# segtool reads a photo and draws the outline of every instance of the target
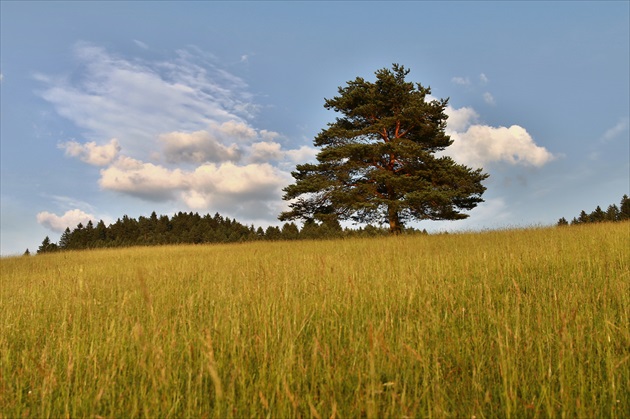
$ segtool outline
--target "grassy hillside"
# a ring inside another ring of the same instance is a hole
[[[0,404],[2,417],[362,417],[531,417],[557,415],[572,417],[630,417],[630,223],[482,233],[312,242],[251,243],[236,245],[185,246],[70,252],[0,260],[2,280],[0,334]]]

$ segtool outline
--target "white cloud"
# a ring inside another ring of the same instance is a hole
[[[216,65],[216,58],[193,47],[177,51],[176,57],[166,61],[151,61],[138,58],[132,60],[119,56],[93,44],[79,43],[74,50],[78,71],[71,76],[57,77],[39,74],[35,76],[43,85],[41,96],[53,105],[58,114],[68,119],[83,131],[84,143],[69,141],[60,145],[67,155],[76,157],[87,163],[102,166],[99,181],[100,188],[154,202],[174,201],[178,205],[196,209],[221,210],[232,217],[238,214],[255,214],[257,219],[277,219],[277,201],[281,201],[281,189],[292,181],[285,169],[293,159],[311,154],[308,147],[287,151],[277,140],[282,134],[269,130],[255,128],[248,122],[259,110],[243,80]],[[139,48],[149,47],[141,41],[133,40]]]
[[[204,129],[213,124],[220,126],[224,123],[245,124],[244,118],[250,117],[257,107],[251,103],[251,96],[246,90],[247,85],[239,78],[224,71],[207,62],[207,58],[196,51],[179,51],[176,58],[167,62],[143,61],[138,59],[130,61],[110,53],[100,47],[80,42],[75,48],[75,56],[82,71],[71,77],[51,77],[42,74],[35,77],[45,85],[40,95],[53,105],[58,113],[82,129],[87,140],[101,142],[107,138],[117,138],[128,155],[141,158],[148,153],[159,134],[175,131],[193,131]]]
[[[45,211],[38,213],[36,217],[38,223],[51,230],[57,232],[62,232],[67,228],[74,229],[80,222],[84,225],[91,220],[95,220],[94,216],[78,209],[73,209],[66,212],[61,216]]]
[[[249,164],[241,167],[229,162],[220,165],[208,164],[198,167],[190,176],[190,182],[186,191],[182,194],[182,198],[189,207],[201,210],[211,208],[220,212],[230,214],[240,219],[275,220],[278,214],[278,202],[281,202],[282,188],[291,182],[290,175],[267,163],[261,164]]]
[[[454,142],[444,153],[454,158],[457,162],[476,167],[495,162],[506,162],[513,165],[535,166],[539,167],[551,161],[555,158],[548,150],[535,144],[534,140],[524,128],[517,125],[509,127],[495,127],[484,125],[472,125],[464,132],[448,132]]]
[[[281,144],[274,142],[258,142],[251,145],[250,156],[250,161],[257,163],[276,161],[283,159],[285,153],[281,149]]]
[[[320,150],[309,146],[302,146],[297,149],[283,150],[280,144],[272,141],[267,142],[263,141],[251,145],[249,161],[254,162],[259,162],[282,161],[289,162],[293,164],[300,163],[304,163],[309,161],[313,161]]]
[[[483,98],[486,103],[490,105],[495,105],[496,103],[494,98],[492,94],[488,92],[486,92],[483,94]]]
[[[444,110],[448,117],[446,132],[453,141],[452,145],[439,154],[451,156],[456,162],[472,166],[478,167],[495,162],[506,162],[513,165],[535,166],[539,167],[553,160],[557,157],[543,147],[537,145],[526,129],[517,125],[513,125],[508,128],[503,126],[495,127],[479,123],[479,114],[471,107],[454,108],[450,105]]]
[[[488,83],[489,79],[488,78],[485,74],[486,73],[481,73],[479,77],[481,83],[485,84]]]
[[[120,192],[151,201],[165,201],[175,199],[177,191],[182,188],[185,183],[185,173],[180,169],[170,170],[161,166],[143,162],[129,157],[121,156],[114,164],[107,168],[101,170],[101,177],[99,181],[101,188]]]
[[[454,77],[450,80],[455,84],[465,86],[467,86],[471,84],[471,83],[468,77]]]
[[[279,137],[280,137],[280,134],[276,132],[272,131],[265,130],[261,130],[260,129],[259,134],[262,139],[266,141],[273,141]]]
[[[630,121],[629,117],[623,117],[625,118],[620,118],[617,124],[604,132],[604,134],[598,139],[602,142],[608,142],[614,140],[618,136],[624,132],[628,130]]]
[[[190,171],[179,169],[172,169],[123,156],[106,169],[101,170],[100,184],[103,189],[110,190],[147,200],[156,201],[180,200],[192,209],[228,210],[234,216],[235,208],[247,204],[253,207],[249,211],[264,207],[266,202],[280,200],[281,188],[290,182],[290,175],[267,163],[256,163],[244,165],[237,165],[231,162],[216,163],[205,163]],[[275,218],[276,214],[264,214],[268,218]]]
[[[474,122],[478,120],[479,116],[477,112],[472,108],[468,107],[464,107],[456,109],[448,105],[445,111],[448,117],[447,122],[448,129],[452,131],[459,132],[464,130],[470,126]]]
[[[216,193],[220,195],[224,195],[255,197],[263,199],[268,198],[270,194],[286,182],[286,175],[272,165],[265,163],[261,164],[257,163],[239,166],[229,162],[220,165],[212,164],[206,164],[197,168],[190,175],[189,189],[202,193]]]
[[[112,139],[106,144],[102,146],[98,146],[95,142],[90,142],[83,144],[73,141],[71,141],[59,144],[59,148],[64,149],[67,156],[76,157],[89,164],[97,166],[105,166],[112,162],[117,156],[120,151],[120,146],[118,140],[114,138]]]
[[[240,159],[241,155],[239,148],[235,143],[227,147],[207,131],[201,130],[190,133],[180,132],[172,132],[167,134],[163,134],[159,137],[164,146],[164,155],[168,163],[193,163],[235,161]]]
[[[314,161],[316,157],[320,150],[312,147],[306,146],[302,146],[298,149],[288,150],[285,153],[287,158],[295,163],[303,163],[311,161]]]
[[[243,141],[255,139],[257,135],[255,130],[245,123],[240,121],[231,120],[225,122],[221,124],[211,124],[212,128],[218,132],[223,138],[232,140]]]

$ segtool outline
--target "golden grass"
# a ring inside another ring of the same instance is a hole
[[[2,417],[526,417],[630,417],[630,277],[629,273],[630,223],[430,236],[407,236],[387,238],[197,246],[172,246],[58,253],[0,260],[2,279],[0,353],[0,411]]]

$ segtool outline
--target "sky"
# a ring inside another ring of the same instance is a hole
[[[338,88],[359,76],[373,82],[375,71],[400,63],[410,70],[407,80],[430,87],[433,98],[449,98],[447,131],[454,143],[444,152],[459,162],[489,173],[483,202],[462,221],[424,221],[413,225],[431,232],[477,230],[550,225],[601,205],[604,210],[630,191],[630,29],[630,1],[495,2],[149,2],[0,1],[0,141],[1,256],[35,252],[46,235],[56,242],[64,229],[91,220],[112,223],[119,218],[183,212],[216,213],[256,226],[281,225],[276,216],[288,207],[281,189],[294,182],[290,174],[297,164],[313,161],[318,151],[312,139],[339,115],[324,108],[324,100],[338,95]]]

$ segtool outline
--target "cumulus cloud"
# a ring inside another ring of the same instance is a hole
[[[259,134],[262,139],[266,141],[273,141],[279,137],[280,137],[280,134],[276,132],[272,131],[264,130],[264,129],[259,131]]]
[[[180,132],[174,132],[160,135],[160,139],[164,146],[164,155],[168,163],[193,163],[235,161],[240,159],[241,153],[239,147],[235,144],[228,146],[223,144],[206,130],[201,130],[190,133]]]
[[[252,162],[260,162],[283,161],[288,164],[304,163],[310,161],[314,161],[319,151],[319,149],[307,146],[302,146],[297,149],[284,150],[280,144],[272,141],[262,141],[251,145],[249,160]]]
[[[450,105],[444,110],[448,117],[446,131],[454,143],[440,154],[450,156],[457,162],[475,167],[482,167],[488,163],[503,162],[514,165],[531,166],[539,167],[557,158],[546,149],[536,144],[534,140],[524,127],[514,125],[507,127],[495,127],[479,123],[479,114],[471,107],[454,108]]]
[[[101,177],[99,181],[101,188],[120,192],[148,200],[157,202],[170,200],[174,199],[178,190],[181,189],[185,181],[185,173],[180,169],[170,170],[162,166],[144,162],[128,157],[122,156],[107,168],[101,170]]]
[[[224,138],[232,140],[245,141],[254,139],[257,135],[256,130],[251,127],[245,123],[239,121],[231,120],[225,122],[221,124],[211,124],[213,130],[214,130]]]
[[[211,208],[240,217],[259,220],[275,220],[279,212],[278,205],[281,195],[281,189],[290,182],[290,175],[267,163],[257,163],[240,166],[228,162],[220,165],[209,164],[198,167],[191,175],[188,189],[182,194],[182,198],[189,207],[201,210]]]
[[[188,188],[200,193],[216,193],[220,195],[229,195],[235,197],[244,197],[265,199],[287,181],[286,175],[275,167],[267,163],[257,163],[239,166],[229,162],[220,165],[212,164],[206,164],[197,168],[191,173]]]
[[[486,73],[481,73],[479,76],[480,82],[484,84],[488,83],[489,79],[488,78],[485,74]]]
[[[251,148],[250,157],[250,161],[255,162],[267,162],[281,160],[285,154],[282,150],[280,144],[275,142],[268,142],[265,141],[252,144]]]
[[[461,163],[473,166],[483,166],[488,163],[495,162],[506,162],[513,165],[535,166],[539,167],[553,160],[554,156],[546,149],[535,144],[534,140],[525,129],[517,125],[513,125],[509,127],[495,127],[484,125],[473,125],[463,132],[453,132],[449,133],[454,142],[445,153]]]
[[[307,146],[301,146],[300,148],[291,150],[287,150],[285,153],[286,158],[290,160],[295,163],[302,163],[315,160],[316,156],[319,152],[319,150],[315,148]]]
[[[105,166],[112,162],[117,156],[120,151],[120,146],[118,140],[114,138],[110,140],[107,144],[100,146],[93,142],[82,144],[75,141],[70,141],[59,144],[59,148],[64,149],[67,156],[76,157],[89,164],[97,166]]]
[[[53,213],[47,212],[48,211],[39,212],[36,217],[38,223],[51,230],[57,232],[62,232],[67,228],[74,229],[80,222],[84,225],[95,218],[94,216],[79,209],[74,209],[65,212],[63,215],[59,216]]]
[[[268,202],[279,200],[282,187],[289,183],[291,176],[268,163],[255,163],[244,165],[237,165],[232,162],[214,163],[204,163],[193,170],[171,169],[162,166],[144,162],[127,157],[121,157],[108,168],[101,170],[100,184],[103,189],[110,190],[147,200],[162,202],[170,200],[180,200],[190,208],[200,210],[229,210],[231,215],[238,211],[238,207],[249,206],[248,212],[260,212]],[[264,214],[267,219],[278,214]]]
[[[43,86],[39,94],[54,107],[57,113],[71,121],[81,131],[85,142],[68,141],[58,145],[66,154],[93,165],[101,166],[99,184],[102,190],[111,191],[154,202],[171,202],[194,209],[220,210],[232,216],[243,214],[255,215],[257,219],[275,220],[283,186],[291,182],[288,166],[316,154],[309,146],[292,150],[281,142],[282,135],[277,132],[252,126],[251,121],[259,109],[243,80],[218,66],[216,58],[194,47],[178,50],[170,60],[153,61],[140,58],[128,59],[94,44],[79,43],[73,48],[78,70],[70,76],[35,75]],[[141,41],[133,40],[139,48],[149,47]]]
[[[462,131],[466,129],[473,123],[478,120],[479,116],[477,112],[473,108],[469,107],[464,107],[456,109],[449,105],[445,111],[448,117],[447,122],[447,126],[449,130],[454,132],[458,132]]]

